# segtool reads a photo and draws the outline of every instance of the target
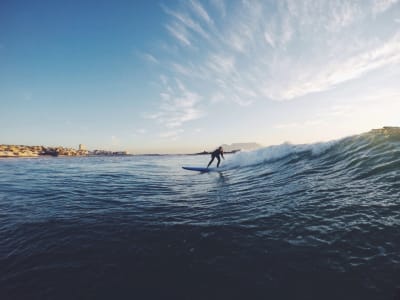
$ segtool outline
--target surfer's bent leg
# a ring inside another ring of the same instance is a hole
[[[210,162],[208,163],[207,168],[210,166],[213,161],[215,157],[215,156],[212,155],[211,158]]]
[[[217,156],[218,164],[217,162],[217,167],[219,167],[220,163],[221,160],[219,156]]]

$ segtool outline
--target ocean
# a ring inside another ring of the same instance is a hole
[[[183,170],[184,165],[206,166],[210,156],[175,155],[153,156],[100,157],[16,158],[0,160],[0,299],[378,299],[400,299],[400,136],[367,133],[330,142],[301,145],[285,144],[227,155],[221,172],[200,173]]]

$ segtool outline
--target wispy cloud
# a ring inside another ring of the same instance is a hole
[[[209,69],[216,73],[221,73],[225,75],[229,75],[233,73],[235,70],[235,59],[233,56],[216,54],[211,54],[207,62],[207,65]]]
[[[267,99],[276,101],[291,100],[313,93],[326,91],[335,88],[344,83],[361,78],[370,72],[400,63],[400,29],[396,27],[399,21],[382,17],[399,4],[399,0],[337,1],[324,0],[318,1],[310,0],[248,1],[226,2],[222,0],[211,0],[207,2],[192,0],[173,7],[161,6],[169,18],[165,27],[173,39],[169,43],[176,46],[176,51],[159,64],[170,68],[162,80],[163,91],[160,95],[160,108],[157,114],[161,124],[168,128],[180,128],[185,123],[201,117],[205,113],[198,108],[224,101],[244,106]],[[386,28],[382,31],[372,30],[379,27]]]
[[[372,13],[375,15],[384,12],[394,5],[400,1],[398,0],[375,0],[374,2],[373,0],[372,11]]]
[[[151,54],[147,53],[143,53],[142,56],[146,61],[157,64],[160,62]]]
[[[176,21],[180,22],[185,28],[189,29],[198,34],[204,38],[208,39],[209,37],[208,33],[203,29],[201,25],[188,15],[185,13],[179,12],[172,10],[165,6],[162,6],[164,11],[169,15],[173,17]]]
[[[275,94],[270,94],[271,98],[282,99],[291,99],[311,93],[323,91],[331,88],[339,84],[359,77],[368,72],[388,65],[400,63],[400,34],[397,34],[384,44],[375,46],[375,48],[369,49],[342,60],[335,60],[326,64],[320,71],[314,70],[315,72],[303,76],[299,76],[297,80],[293,80],[286,85],[285,89],[278,88]],[[301,71],[297,71],[300,75]]]
[[[191,7],[196,14],[207,23],[209,24],[213,24],[213,20],[212,20],[207,12],[199,2],[195,0],[191,0],[190,3],[191,3]]]
[[[156,113],[146,116],[148,118],[157,120],[164,128],[171,129],[178,133],[180,132],[179,128],[186,122],[194,120],[202,117],[203,113],[198,104],[201,102],[201,98],[198,94],[194,93],[187,89],[181,81],[175,80],[174,84],[171,83],[163,76],[164,86],[164,91],[160,95],[161,100],[158,111]]]
[[[360,7],[356,3],[349,1],[341,2],[337,2],[331,1],[330,4],[331,17],[328,20],[326,27],[328,31],[332,31],[337,32],[344,28],[350,26],[354,22],[362,17],[362,11]]]
[[[188,37],[188,33],[184,26],[181,25],[177,23],[173,23],[171,24],[167,24],[166,27],[169,33],[185,46],[189,46],[192,44],[191,43]]]

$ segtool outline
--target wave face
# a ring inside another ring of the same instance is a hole
[[[226,156],[221,172],[199,173],[182,170],[181,165],[207,165],[209,156],[155,156],[66,158],[0,159],[0,299],[251,299],[397,299],[400,295],[400,135],[368,133],[331,142],[303,145],[284,144]]]

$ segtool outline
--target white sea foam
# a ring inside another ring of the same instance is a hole
[[[275,160],[280,159],[291,154],[304,152],[307,151],[311,152],[311,155],[316,156],[323,154],[339,141],[335,140],[334,141],[322,142],[315,143],[311,144],[300,144],[296,145],[288,143],[284,143],[279,145],[270,146],[251,151],[242,151],[235,154],[227,158],[226,165],[232,168],[239,167],[255,165],[261,163]]]

